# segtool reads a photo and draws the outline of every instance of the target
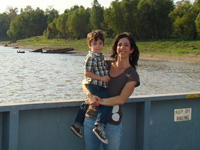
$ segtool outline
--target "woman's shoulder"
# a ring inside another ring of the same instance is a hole
[[[127,70],[126,75],[128,81],[137,81],[138,82],[137,85],[138,87],[140,84],[140,78],[138,73],[135,69],[135,67],[134,69],[131,65]]]
[[[138,74],[135,68],[131,66],[129,68],[128,67],[126,71],[130,73]]]

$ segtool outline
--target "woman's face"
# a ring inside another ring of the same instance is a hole
[[[129,56],[133,51],[133,49],[131,49],[130,40],[129,42],[128,38],[124,37],[126,38],[122,38],[118,41],[117,48],[117,53],[119,57],[124,57],[122,58],[126,57],[130,57]]]

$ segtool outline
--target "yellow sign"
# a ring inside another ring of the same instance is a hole
[[[198,98],[199,96],[199,94],[188,94],[187,93],[186,98]]]

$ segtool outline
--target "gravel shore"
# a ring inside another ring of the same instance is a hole
[[[175,61],[180,62],[195,63],[200,63],[200,55],[195,55],[189,54],[181,56],[176,56],[160,55],[144,54],[140,54],[140,60],[149,60],[164,61]],[[80,51],[76,50],[71,53],[73,53],[77,55],[87,55],[87,51]],[[105,53],[106,57],[107,56],[111,55],[109,53]]]

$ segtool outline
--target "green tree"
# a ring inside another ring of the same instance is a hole
[[[47,29],[45,30],[43,34],[44,34],[45,38],[49,39],[58,38],[60,34],[60,33],[57,28],[56,25],[56,23],[58,19],[56,17],[53,22],[49,23]]]
[[[9,39],[9,35],[8,37],[7,32],[9,28],[12,21],[13,20],[16,18],[18,10],[17,8],[9,7],[8,7],[6,12],[5,12],[2,14],[0,14],[0,40],[7,40]]]
[[[12,39],[12,42],[16,42],[17,39],[20,39],[21,35],[21,32],[20,32],[18,27],[21,25],[21,18],[19,18],[17,22],[16,19],[14,22],[13,20],[10,26],[8,31],[7,32],[8,36]],[[18,18],[17,16],[16,18]]]
[[[9,15],[5,13],[1,14],[0,15],[0,40],[8,40],[9,38],[7,34],[7,30],[9,29],[10,24]]]
[[[173,9],[173,1],[171,0],[151,0],[145,1],[147,0],[141,0],[138,5],[138,9],[139,17],[138,15],[140,25],[139,26],[139,33],[142,38],[158,38],[169,37],[170,33],[170,27],[171,23],[170,19],[168,15]]]
[[[104,12],[104,8],[102,7],[101,6],[98,2],[97,0],[94,0],[92,5],[93,5],[91,9],[90,21],[91,27],[93,30],[96,29],[102,29],[102,25],[104,20],[103,14]]]
[[[11,21],[15,19],[17,17],[18,9],[19,8],[14,7],[16,8],[10,7],[8,7],[6,13],[7,14],[9,15],[9,20],[11,24]]]
[[[33,8],[29,5],[27,5],[23,10],[23,12],[28,12],[33,11]]]
[[[196,0],[193,4],[193,9],[194,7],[195,12],[197,15],[195,22],[197,33],[197,34],[200,38],[200,0]]]
[[[38,8],[35,10],[29,10],[25,11],[16,17],[16,19],[12,21],[9,29],[7,32],[7,33],[11,39],[12,38],[14,42],[15,41],[19,39],[28,38],[28,37],[42,35],[44,31],[47,27],[46,18],[43,11]]]
[[[123,25],[124,21],[123,19],[122,10],[120,6],[120,2],[116,1],[114,1],[110,4],[112,5],[107,9],[105,10],[104,17],[104,22],[107,24],[108,30],[114,30],[112,31],[116,34],[120,33],[124,31]]]
[[[69,29],[70,35],[74,38],[79,39],[85,37],[90,30],[90,25],[89,20],[90,16],[89,9],[86,9],[82,6],[77,9],[77,8],[73,11],[69,12],[69,16],[67,24]]]
[[[57,30],[61,33],[62,37],[66,40],[66,39],[69,35],[69,30],[67,24],[69,14],[67,13],[63,13],[65,14],[60,15],[58,19],[56,21],[56,26]]]
[[[137,36],[137,32],[138,20],[139,22],[138,17],[138,12],[137,10],[138,0],[123,0],[120,4],[123,20],[123,30],[127,32],[131,32],[135,35],[133,36]]]
[[[114,31],[111,26],[109,21],[111,10],[111,8],[108,8],[104,10],[104,15],[103,13],[104,17],[104,20],[102,24],[102,30],[104,30],[105,31],[107,36],[109,37],[113,37],[114,35]]]
[[[197,31],[199,36],[200,36],[200,13],[199,13],[195,21]]]
[[[51,6],[50,6],[46,9],[45,14],[47,17],[47,24],[51,23],[51,21],[52,23],[54,19],[59,17],[59,14],[57,10],[56,10]]]
[[[176,7],[169,15],[173,23],[173,34],[175,37],[188,38],[192,39],[196,38],[197,33],[196,28],[195,22],[197,15],[198,15],[196,11],[192,5],[188,0],[183,0],[179,3],[177,3]]]

